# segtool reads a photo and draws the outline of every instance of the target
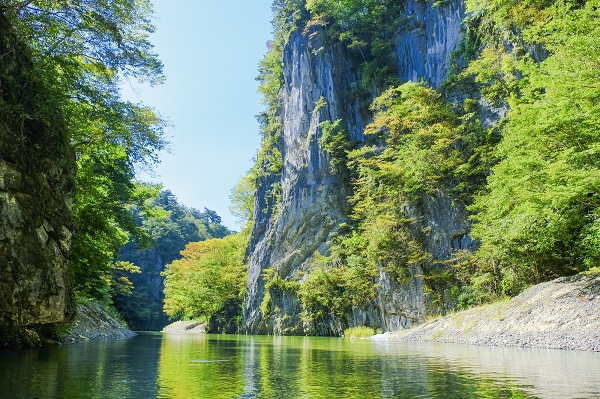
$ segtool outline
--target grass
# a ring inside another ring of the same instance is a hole
[[[593,276],[600,275],[600,267],[594,267],[592,268],[591,268],[586,271],[579,273],[582,275],[586,275]]]
[[[362,338],[367,338],[373,336],[375,333],[374,329],[364,326],[359,326],[355,327],[349,328],[344,331],[344,337],[347,338],[351,339]]]

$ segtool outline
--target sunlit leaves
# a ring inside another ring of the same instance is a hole
[[[600,204],[600,143],[599,70],[598,39],[600,32],[598,1],[588,1],[583,7],[558,2],[544,11],[550,20],[529,26],[525,32],[529,39],[544,43],[550,55],[538,65],[529,65],[523,68],[529,78],[522,97],[513,103],[498,151],[502,161],[492,170],[493,174],[489,179],[489,192],[479,197],[474,208],[477,212],[474,235],[483,241],[478,255],[490,262],[500,262],[503,267],[504,280],[503,289],[508,293],[513,293],[532,283],[597,265],[599,256],[598,247],[597,215]],[[516,274],[518,283],[514,285],[506,278]]]
[[[152,165],[157,159],[157,153],[167,145],[162,135],[166,122],[151,108],[121,100],[119,86],[121,78],[131,78],[158,84],[162,79],[162,64],[153,52],[149,37],[154,28],[151,23],[152,11],[150,2],[146,0],[34,0],[25,2],[11,1],[3,6],[2,10],[30,50],[33,64],[33,77],[47,88],[48,114],[58,114],[65,118],[67,134],[77,158],[77,172],[73,212],[77,226],[71,265],[75,278],[76,290],[81,294],[107,300],[112,264],[119,249],[131,236],[142,244],[148,241],[129,211],[128,205],[141,201],[143,196],[137,195],[132,181],[136,167]]]
[[[182,258],[166,266],[165,274],[165,296],[164,311],[173,318],[196,319],[209,320],[211,316],[223,308],[225,302],[231,299],[236,300],[240,303],[245,293],[246,275],[246,268],[243,262],[247,243],[246,236],[239,234],[219,239],[213,239],[201,242],[189,243],[181,253]]]

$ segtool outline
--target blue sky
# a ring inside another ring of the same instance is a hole
[[[161,162],[155,169],[156,177],[141,175],[141,180],[159,182],[174,193],[182,204],[202,210],[206,207],[219,213],[227,227],[238,229],[234,217],[229,213],[230,191],[237,181],[252,165],[260,140],[258,124],[254,116],[262,110],[261,97],[257,92],[257,66],[267,50],[266,43],[271,37],[271,0],[231,0],[223,2],[200,0],[154,0],[156,32],[151,39],[162,62],[167,80],[164,84],[154,88],[135,84],[127,84],[123,91],[124,98],[154,107],[174,124],[166,131],[171,145],[171,153],[161,153]]]

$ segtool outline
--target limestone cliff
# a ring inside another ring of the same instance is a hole
[[[34,77],[29,56],[26,49],[19,41],[6,18],[0,14],[0,240],[0,346],[28,346],[37,344],[40,340],[34,330],[36,325],[66,321],[73,315],[74,309],[68,267],[73,229],[71,207],[74,188],[75,159],[68,142],[61,118],[46,103],[45,89]]]
[[[269,289],[271,313],[267,316],[261,310],[265,289],[264,271],[270,267],[278,277],[286,281],[300,281],[310,270],[311,259],[316,251],[325,255],[328,250],[328,239],[347,218],[346,198],[349,194],[347,185],[331,171],[329,154],[321,147],[319,140],[322,134],[320,122],[342,120],[348,130],[351,140],[361,141],[369,115],[361,109],[357,100],[348,95],[361,79],[345,46],[341,44],[321,43],[321,35],[304,32],[300,29],[292,32],[283,51],[284,84],[281,95],[282,140],[279,146],[283,162],[282,172],[264,177],[259,182],[255,198],[255,215],[250,249],[249,286],[243,312],[243,329],[252,333],[305,334],[341,334],[339,325],[312,325],[302,320],[300,303],[294,290]],[[452,0],[432,7],[430,3],[409,0],[405,4],[399,27],[393,36],[394,53],[400,80],[405,81],[422,79],[437,88],[449,74],[451,53],[460,45],[464,4],[461,0]],[[424,320],[427,304],[420,267],[410,269],[409,282],[401,286],[380,269],[378,296],[366,309],[356,309],[344,322],[348,325],[366,324],[391,331]],[[431,233],[423,239],[426,249],[437,259],[447,259],[452,252],[472,245],[468,232],[467,212],[443,191],[410,205],[407,211],[417,222],[419,229],[428,228]],[[281,186],[281,198],[275,209],[266,212],[268,190],[274,183]],[[380,94],[373,88],[373,96]]]
[[[244,309],[244,320],[249,332],[260,333],[285,330],[291,333],[302,333],[297,300],[292,292],[290,298],[282,299],[278,306],[282,311],[281,316],[267,321],[262,316],[259,309],[263,296],[264,282],[260,275],[266,268],[274,267],[282,277],[289,278],[305,269],[304,263],[318,250],[324,251],[328,236],[345,217],[344,200],[346,193],[341,183],[331,174],[328,157],[319,146],[320,123],[326,120],[336,120],[342,118],[348,125],[354,138],[360,139],[364,125],[357,110],[357,104],[344,102],[343,92],[349,90],[356,77],[341,47],[333,47],[315,56],[313,52],[319,45],[297,31],[291,35],[284,51],[284,86],[280,110],[283,121],[283,136],[281,152],[283,161],[283,168],[279,182],[281,186],[281,200],[276,211],[278,215],[262,213],[265,191],[260,189],[256,195],[256,212],[250,248],[249,289]],[[327,103],[318,109],[316,105],[321,97]]]

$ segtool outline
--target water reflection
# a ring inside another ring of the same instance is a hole
[[[179,335],[145,334],[130,340],[96,342],[22,351],[0,351],[0,398],[145,398],[262,398],[466,398],[600,398],[600,354],[548,350],[492,348],[442,344],[354,341],[332,338],[202,335],[185,334]]]
[[[0,398],[21,399],[43,399],[100,398],[104,399],[143,398],[156,397],[157,387],[156,377],[161,336],[149,336],[144,338],[144,346],[131,345],[135,340],[121,340],[79,343],[55,347],[41,348],[19,351],[0,351]]]

